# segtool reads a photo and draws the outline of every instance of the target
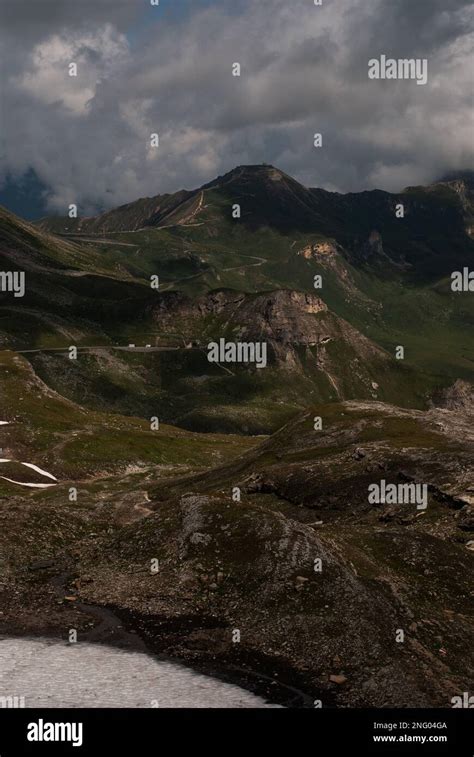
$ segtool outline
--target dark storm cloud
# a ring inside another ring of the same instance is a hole
[[[11,35],[17,35],[24,41],[38,40],[63,29],[70,29],[108,22],[112,22],[119,28],[124,29],[143,9],[143,0],[0,0],[0,14],[3,30]]]
[[[172,0],[180,13],[167,17],[166,0],[162,0],[159,16],[146,0],[97,0],[93,3],[68,0],[17,0],[10,4],[0,0],[1,13],[10,5],[2,35],[7,52],[3,57],[5,73],[2,91],[3,171],[19,175],[31,168],[51,190],[50,207],[59,210],[75,200],[87,211],[166,191],[195,186],[240,163],[271,162],[310,185],[347,191],[375,186],[391,189],[432,179],[447,170],[472,167],[472,6],[462,0],[329,0],[317,8],[311,0],[222,0],[213,4]],[[370,81],[367,76],[368,60],[381,54],[396,57],[428,57],[430,79],[425,87],[410,81]],[[149,149],[150,133],[160,133],[160,149]],[[66,76],[69,62],[78,62],[79,78]],[[313,148],[313,133],[323,133],[323,149]],[[230,75],[233,61],[243,66],[240,79]],[[29,14],[25,32],[20,23]]]

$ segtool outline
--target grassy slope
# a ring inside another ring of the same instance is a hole
[[[0,428],[4,456],[38,465],[62,480],[86,479],[107,474],[122,473],[130,466],[146,469],[151,466],[206,467],[221,459],[234,456],[254,443],[244,437],[194,434],[162,424],[158,431],[151,431],[149,422],[141,419],[87,410],[51,391],[37,378],[26,360],[11,352],[1,352],[0,357],[0,373],[2,392],[0,400],[0,419],[11,423]]]

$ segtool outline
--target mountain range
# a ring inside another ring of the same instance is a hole
[[[467,171],[393,194],[377,190],[346,194],[305,187],[278,169],[265,164],[239,167],[195,190],[141,199],[91,218],[48,217],[31,224],[0,208],[0,270],[25,273],[24,297],[4,290],[0,296],[0,442],[4,475],[0,478],[1,633],[57,635],[74,626],[84,640],[92,636],[90,607],[109,609],[154,650],[255,689],[288,706],[311,706],[316,698],[332,706],[450,706],[451,697],[468,690],[473,669],[470,573],[473,547],[474,300],[472,291],[453,292],[451,273],[474,268],[474,177]],[[208,362],[208,344],[219,341],[267,344],[268,366]],[[392,484],[418,484],[427,486],[428,507],[368,501],[367,487],[382,480]],[[159,575],[149,573],[151,559],[160,559]],[[231,643],[234,628],[241,629],[242,644]],[[105,628],[100,641],[117,632]],[[400,628],[406,641],[395,641]]]

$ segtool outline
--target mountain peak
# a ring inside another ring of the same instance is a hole
[[[261,164],[246,164],[238,166],[225,174],[220,176],[203,186],[203,189],[220,187],[229,184],[240,182],[258,181],[275,182],[286,180],[296,184],[296,181],[279,169],[270,164],[263,163]]]
[[[284,173],[273,165],[265,163],[259,164],[244,164],[237,166],[226,174],[226,176],[241,176],[245,175],[252,176],[256,176],[261,175],[261,176],[273,174],[284,175]]]

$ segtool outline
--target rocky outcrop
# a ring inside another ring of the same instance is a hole
[[[290,366],[298,365],[297,348],[324,347],[334,341],[343,342],[362,359],[377,357],[383,360],[387,359],[386,353],[348,323],[331,312],[323,300],[316,295],[289,290],[282,290],[254,295],[235,292],[230,290],[213,291],[195,301],[180,293],[168,293],[161,296],[153,311],[153,318],[165,328],[178,327],[187,333],[198,333],[201,337],[201,344],[206,344],[208,338],[216,339],[228,335],[242,340],[267,342],[277,362]]]
[[[332,256],[337,254],[337,249],[335,244],[329,241],[325,241],[307,245],[297,252],[298,255],[308,260],[323,257]]]
[[[376,230],[372,230],[363,246],[362,251],[364,258],[370,258],[373,256],[380,256],[384,255],[384,250],[383,246],[382,237],[380,233]]]
[[[436,393],[433,398],[431,404],[438,407],[442,407],[451,410],[455,410],[464,409],[470,412],[474,413],[474,386],[470,383],[463,380],[457,380],[453,385]]]

